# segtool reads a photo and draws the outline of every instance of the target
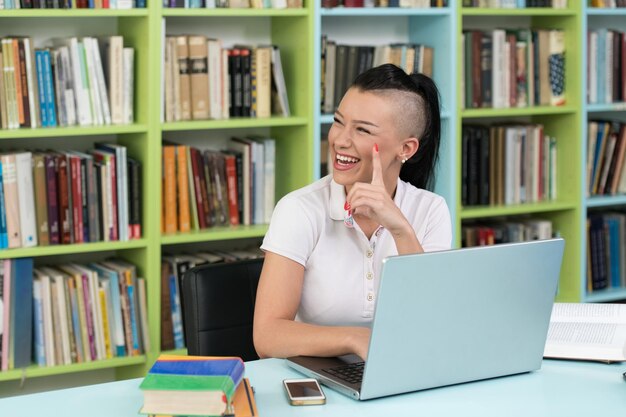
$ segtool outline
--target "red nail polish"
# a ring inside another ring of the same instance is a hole
[[[377,143],[376,144],[375,142],[374,147],[375,152],[377,152],[378,154],[379,151]]]
[[[346,211],[350,210],[350,205],[348,201],[347,200],[344,204],[344,210],[346,210]]]

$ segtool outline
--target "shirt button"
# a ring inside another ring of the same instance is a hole
[[[369,258],[371,258],[373,254],[374,253],[370,250],[369,249],[366,253],[366,256]]]
[[[370,293],[367,296],[367,300],[369,301],[373,301],[374,296],[372,295],[374,294]]]
[[[373,279],[373,274],[370,272],[369,271],[366,275],[366,278],[369,280]]]

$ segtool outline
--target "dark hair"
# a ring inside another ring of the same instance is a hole
[[[441,131],[439,97],[439,93],[435,83],[431,78],[423,74],[415,73],[409,75],[400,68],[392,64],[386,64],[366,70],[356,78],[352,86],[362,91],[393,90],[408,92],[416,94],[422,98],[423,104],[417,106],[424,109],[424,126],[419,139],[419,150],[401,167],[400,178],[404,181],[408,182],[419,188],[433,190],[435,182],[434,172],[438,159]]]

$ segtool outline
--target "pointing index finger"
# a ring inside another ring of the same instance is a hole
[[[377,144],[374,144],[372,155],[372,161],[373,171],[371,185],[380,185],[384,186],[382,171],[382,167],[379,153]]]

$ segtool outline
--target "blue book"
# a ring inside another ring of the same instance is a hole
[[[133,284],[127,284],[127,292],[129,300],[129,306],[131,322],[131,327],[133,350],[140,352],[139,333],[137,319],[137,307],[135,301],[135,289]]]
[[[2,165],[0,161],[0,248],[8,248],[8,241],[6,219],[6,213],[4,197],[3,181],[2,170]]]
[[[239,358],[235,357],[193,357],[169,355],[160,355],[158,359],[150,369],[148,374],[169,375],[208,376],[227,376],[231,378],[236,387],[242,379],[244,374],[245,368],[243,361]]]
[[[176,349],[184,348],[184,340],[182,322],[180,299],[177,286],[176,277],[174,274],[171,274],[169,279],[170,289],[170,299],[172,320],[173,328],[174,344]]]
[[[47,100],[45,84],[44,77],[43,50],[36,50],[35,55],[37,79],[38,87],[39,99],[39,103],[42,127],[49,127],[47,112]]]
[[[610,262],[609,267],[610,281],[611,287],[617,288],[621,287],[621,257],[619,229],[619,219],[611,215],[608,215],[605,220],[608,229],[609,245],[608,249],[609,253],[609,260]]]
[[[57,126],[55,98],[54,84],[52,74],[51,62],[50,57],[50,50],[43,50],[43,67],[44,71],[43,75],[44,79],[44,86],[46,89],[46,102],[47,118],[48,126],[53,127]]]
[[[32,358],[33,310],[33,258],[18,258],[12,260],[13,264],[11,270],[11,300],[10,305],[11,309],[10,320],[10,334],[12,335],[9,345],[9,369],[15,369],[22,368],[30,365]]]
[[[40,366],[46,366],[46,362],[43,331],[43,305],[41,289],[41,281],[36,279],[33,283],[33,303],[34,309],[33,313],[34,347],[34,361]]]

